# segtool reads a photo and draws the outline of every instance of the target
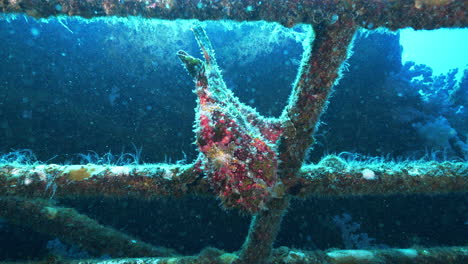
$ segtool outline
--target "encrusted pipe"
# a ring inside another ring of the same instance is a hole
[[[352,41],[356,28],[350,17],[340,17],[332,25],[326,24],[322,24],[314,27],[315,39],[310,38],[311,44],[309,49],[304,52],[302,62],[288,104],[282,114],[281,119],[283,123],[284,131],[278,144],[279,158],[281,162],[279,166],[279,172],[285,184],[296,176],[304,160],[305,154],[307,150],[313,143],[313,137],[317,124],[326,104],[333,85],[336,83],[340,73],[340,67],[349,54],[348,50]]]
[[[36,17],[46,17],[63,15],[72,16],[80,16],[86,18],[108,16],[139,16],[151,18],[170,19],[187,19],[214,20],[227,19],[241,21],[255,21],[262,20],[281,23],[286,26],[291,26],[301,23],[315,24],[335,22],[337,17],[350,16],[357,25],[370,29],[381,27],[386,27],[392,29],[411,27],[418,29],[431,29],[443,27],[464,27],[468,25],[466,14],[467,5],[466,1],[452,0],[395,0],[391,1],[363,0],[224,0],[217,1],[207,0],[69,0],[0,0],[0,11],[6,13],[23,13]]]
[[[173,196],[178,197],[191,194],[216,196],[210,189],[209,182],[197,171],[192,169],[192,165],[172,165],[168,166],[158,165],[124,166],[76,165],[31,165],[5,164],[0,166],[0,196],[16,196],[28,198],[105,197],[132,197],[136,199],[149,199],[167,196]],[[319,163],[315,165],[305,165],[301,169],[298,177],[290,181],[285,191],[294,196],[302,197],[309,196],[338,197],[358,195],[376,195],[409,194],[414,193],[431,194],[455,192],[468,192],[468,164],[461,162],[409,162],[403,163],[381,162],[347,162],[335,156],[331,155],[326,157]]]
[[[276,239],[278,233],[281,226],[282,219],[289,204],[290,197],[288,196],[278,199],[271,199],[268,201],[266,206],[269,210],[263,210],[259,212],[253,217],[246,240],[245,240],[240,252],[239,257],[233,264],[264,264],[269,263],[273,249],[273,244]]]
[[[13,195],[32,198],[93,197],[132,197],[140,199],[149,199],[168,196],[177,197],[189,194],[208,195],[212,194],[209,185],[203,178],[202,174],[194,170],[192,165],[166,165],[160,164],[132,166],[107,166],[90,164],[84,165],[31,165],[5,164],[0,166],[0,196]]]
[[[98,256],[108,255],[112,257],[128,257],[169,256],[174,255],[175,251],[160,247],[155,247],[111,228],[102,226],[96,221],[84,215],[79,213],[74,209],[56,206],[45,200],[26,200],[14,197],[0,197],[0,216],[6,219],[13,224],[30,228],[38,232],[58,238],[69,245],[74,245],[94,256]]]
[[[275,250],[272,258],[269,264],[289,264],[293,263],[300,264],[354,264],[358,263],[367,264],[379,264],[383,263],[402,264],[412,263],[413,264],[465,264],[468,260],[468,247],[445,247],[423,248],[393,249],[378,249],[344,250],[308,251],[294,250],[284,247]],[[204,251],[198,256],[163,258],[133,258],[109,260],[81,260],[70,263],[91,264],[119,264],[124,263],[129,264],[146,263],[169,264],[230,264],[237,259],[237,255],[214,249],[209,249]]]
[[[398,194],[430,194],[464,192],[468,192],[468,164],[465,162],[408,162],[404,163],[380,162],[345,162],[337,157],[332,155],[326,157],[317,165],[310,165],[302,167],[300,177],[296,178],[294,184],[292,182],[289,190],[291,194],[301,197],[308,196],[329,197],[348,196],[371,195],[380,196]]]

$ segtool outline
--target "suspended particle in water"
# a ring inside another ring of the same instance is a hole
[[[40,32],[37,28],[33,27],[30,31],[33,36],[36,37],[40,35]]]
[[[337,22],[339,18],[340,17],[336,14],[335,14],[331,17],[330,22],[330,24],[333,24]]]
[[[22,113],[22,118],[25,119],[32,119],[32,110],[24,110]]]

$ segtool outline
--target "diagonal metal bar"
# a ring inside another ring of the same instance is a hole
[[[235,264],[260,264],[269,263],[270,258],[273,250],[273,244],[279,232],[285,211],[289,207],[290,197],[289,195],[281,198],[273,198],[268,201],[266,206],[267,210],[262,210],[255,215],[252,220],[247,237],[246,238],[239,254],[239,259],[232,263]]]
[[[170,256],[174,255],[175,251],[166,248],[153,246],[111,228],[102,226],[96,221],[80,213],[73,209],[56,206],[48,201],[42,200],[27,200],[15,197],[0,197],[0,216],[17,225],[31,228],[35,231],[56,237],[70,245],[75,245],[94,256],[108,255],[112,257],[147,257]]]
[[[312,137],[317,123],[327,101],[332,87],[339,75],[339,68],[347,57],[349,46],[353,38],[356,28],[350,17],[341,17],[332,24],[322,24],[314,27],[315,37],[310,49],[304,53],[303,60],[290,100],[281,117],[283,132],[278,143],[278,155],[280,162],[278,168],[278,174],[286,189],[290,188],[291,180],[296,178],[304,160],[305,152],[312,143]],[[273,245],[281,224],[282,217],[289,205],[290,195],[279,195],[279,198],[273,197],[266,204],[266,210],[261,210],[255,216],[252,221],[248,236],[242,248],[239,259],[235,264],[248,264],[252,263],[259,264],[267,263],[273,249]]]
[[[283,182],[288,185],[288,181],[296,176],[303,162],[306,151],[313,144],[313,137],[317,124],[326,104],[333,85],[338,81],[340,72],[340,67],[349,54],[348,50],[351,44],[356,28],[350,17],[342,17],[333,24],[322,24],[318,26],[314,26],[315,38],[311,44],[310,49],[304,52],[303,60],[288,104],[282,114],[283,125],[285,130],[278,144],[279,158],[281,161],[279,168]]]
[[[467,5],[466,1],[448,0],[395,0],[391,1],[371,0],[224,0],[217,1],[205,0],[82,0],[0,0],[0,11],[6,13],[24,13],[36,17],[46,17],[63,15],[84,17],[86,18],[108,16],[139,16],[151,18],[172,19],[188,19],[211,20],[227,19],[241,21],[255,21],[262,20],[281,23],[286,26],[292,26],[300,23],[317,24],[334,22],[337,17],[348,16],[353,18],[355,24],[367,28],[386,27],[392,29],[411,27],[418,29],[433,29],[443,27],[466,27],[468,23],[466,15]]]

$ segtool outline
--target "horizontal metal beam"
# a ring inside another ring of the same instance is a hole
[[[398,194],[432,194],[458,192],[468,192],[468,164],[463,162],[406,162],[401,163],[387,162],[346,162],[334,156],[328,156],[317,165],[304,166],[302,169],[302,175],[296,179],[296,185],[291,185],[290,190],[292,194],[300,197],[307,196],[334,197],[346,196],[375,195],[379,196]]]
[[[131,197],[139,199],[152,199],[165,196],[178,197],[190,194],[196,194],[200,195],[207,194],[213,195],[208,184],[203,178],[203,174],[193,169],[192,165],[167,165],[161,164],[134,166],[107,166],[90,164],[86,165],[26,165],[11,164],[7,165],[0,165],[0,196],[19,196],[28,198],[95,197]]]
[[[162,164],[131,166],[77,165],[29,165],[5,164],[0,166],[0,196],[17,196],[29,198],[100,197],[133,197],[137,199],[152,199],[165,196],[178,197],[191,194],[216,196],[211,190],[210,185],[202,172],[195,170],[192,165],[166,165]],[[338,197],[358,195],[383,195],[421,193],[432,194],[454,192],[468,192],[468,164],[461,162],[420,162],[392,163],[376,162],[372,163],[360,162],[346,162],[334,156],[327,156],[319,164],[303,166],[300,176],[290,182],[283,188],[277,189],[298,197],[313,196]]]
[[[448,0],[394,0],[390,1],[376,0],[234,0],[221,0],[217,1],[207,0],[85,0],[0,0],[0,11],[6,13],[24,13],[34,17],[46,17],[63,15],[72,16],[80,16],[86,18],[109,16],[140,16],[150,18],[215,20],[226,19],[240,21],[255,21],[262,20],[280,23],[289,27],[300,23],[304,23],[316,25],[324,22],[333,23],[343,16],[352,17],[356,25],[371,29],[378,27],[385,27],[393,30],[401,28],[410,27],[417,29],[432,29],[444,27],[467,27],[468,23],[466,15],[467,5],[466,1]]]
[[[437,264],[441,263],[452,264],[463,264],[468,262],[468,247],[445,247],[423,248],[394,249],[344,250],[310,251],[293,250],[285,247],[282,247],[275,250],[271,259],[268,263],[275,264],[290,263],[313,264],[349,264],[354,263],[377,264],[383,263],[402,264],[407,263],[420,264]],[[70,263],[91,264],[115,264],[125,263],[128,264],[147,263],[170,264],[202,263],[219,264],[226,264],[231,263],[237,259],[237,255],[230,253],[226,253],[220,250],[214,249],[207,249],[197,256],[189,257],[150,258],[103,260],[81,260]]]

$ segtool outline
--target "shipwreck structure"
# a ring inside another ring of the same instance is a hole
[[[37,18],[64,15],[88,18],[103,16],[142,16],[146,18],[254,21],[262,20],[280,23],[288,27],[301,23],[311,24],[316,38],[310,38],[310,47],[305,53],[288,103],[279,119],[264,118],[253,109],[245,105],[226,87],[217,64],[213,48],[203,28],[196,26],[193,30],[203,55],[203,61],[180,50],[178,56],[195,82],[198,99],[196,129],[199,158],[191,165],[102,166],[98,165],[31,165],[3,164],[0,168],[0,215],[12,222],[60,237],[64,241],[97,254],[104,253],[119,259],[104,261],[108,263],[225,263],[246,264],[291,263],[466,263],[468,256],[466,247],[370,250],[300,251],[273,247],[284,213],[293,197],[319,196],[332,197],[360,195],[379,195],[421,193],[431,194],[468,191],[468,165],[454,162],[371,166],[365,163],[348,166],[335,157],[329,156],[319,165],[303,165],[306,150],[313,144],[313,135],[332,88],[340,77],[340,67],[347,58],[356,30],[361,27],[368,29],[383,28],[394,30],[409,27],[416,29],[458,28],[468,26],[467,1],[445,0],[268,0],[260,1],[222,0],[218,1],[200,0],[50,0],[0,0],[0,10],[5,13],[24,13]],[[230,253],[210,248],[195,256],[178,256],[170,249],[158,247],[135,240],[127,235],[106,227],[72,209],[55,206],[40,198],[48,198],[53,191],[54,197],[86,196],[131,197],[143,199],[168,196],[207,195],[219,198],[225,207],[236,208],[254,216],[247,236],[240,252]],[[81,260],[80,263],[97,263],[101,260]],[[372,172],[363,176],[364,169]]]

